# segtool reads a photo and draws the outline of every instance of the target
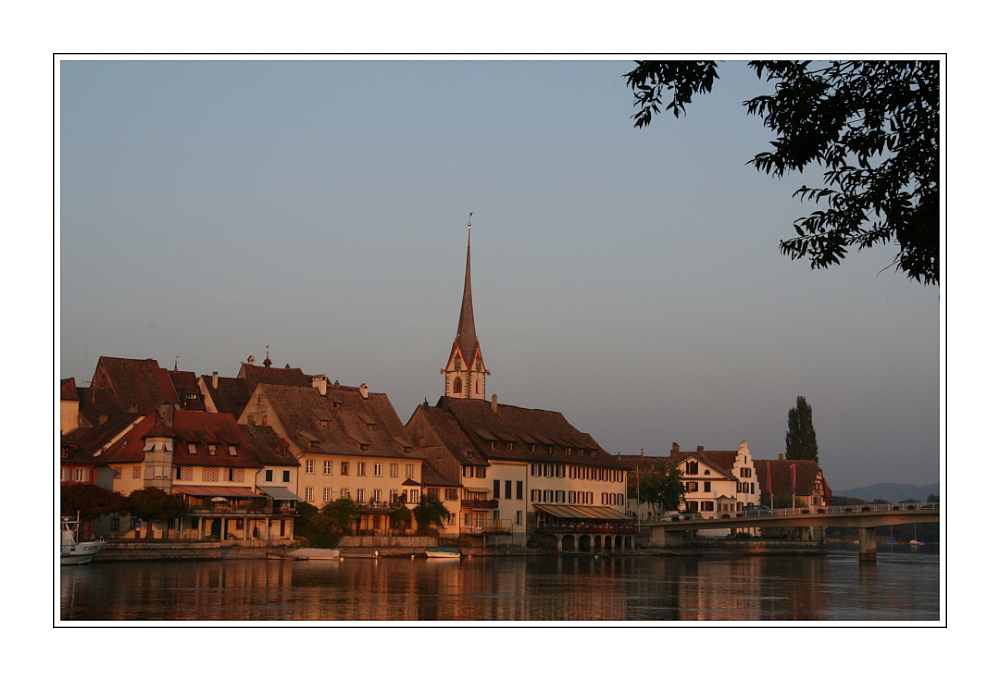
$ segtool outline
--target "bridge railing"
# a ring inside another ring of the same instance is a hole
[[[907,511],[928,510],[940,510],[940,502],[899,502],[901,503],[869,504],[864,504],[844,506],[816,507],[805,507],[773,509],[771,515],[780,516],[808,514],[812,513],[823,514],[838,514]]]

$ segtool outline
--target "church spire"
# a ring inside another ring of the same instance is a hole
[[[489,374],[484,365],[475,327],[472,299],[471,272],[471,241],[472,213],[469,214],[465,281],[457,332],[447,366],[442,372],[446,374],[446,396],[485,399],[485,376]]]

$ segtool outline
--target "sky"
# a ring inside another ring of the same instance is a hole
[[[941,468],[941,290],[909,281],[890,265],[896,252],[889,246],[849,255],[841,266],[819,271],[779,254],[778,242],[793,235],[792,221],[814,209],[791,194],[816,174],[775,179],[746,165],[771,139],[758,118],[748,116],[741,102],[769,90],[740,60],[725,61],[712,94],[695,99],[682,119],[660,114],[646,130],[632,127],[632,98],[623,78],[632,62],[593,59],[393,60],[351,59],[157,60],[64,59],[57,64],[57,238],[58,375],[86,386],[100,356],[155,358],[162,367],[233,377],[249,355],[353,385],[388,394],[404,424],[424,398],[433,404],[443,392],[443,369],[456,331],[464,277],[468,214],[472,215],[472,274],[476,324],[489,376],[486,389],[503,403],[561,412],[610,453],[664,455],[675,441],[684,449],[735,449],[746,439],[755,458],[775,458],[783,451],[788,411],[802,394],[812,406],[822,469],[835,491],[888,481],[921,485],[939,481]]]

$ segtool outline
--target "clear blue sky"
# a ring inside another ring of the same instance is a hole
[[[486,388],[504,403],[560,411],[612,453],[666,454],[674,441],[684,448],[733,449],[745,439],[757,458],[775,458],[784,448],[787,411],[802,394],[813,407],[822,467],[835,490],[888,481],[926,485],[940,478],[940,289],[911,283],[888,266],[895,252],[890,247],[850,255],[844,265],[819,272],[779,254],[778,241],[793,234],[791,221],[812,209],[791,196],[803,178],[776,180],[745,165],[770,139],[759,120],[748,116],[741,102],[766,89],[742,62],[724,62],[715,92],[692,103],[685,118],[661,115],[648,130],[633,129],[631,97],[621,76],[632,67],[625,61],[124,61],[61,61],[59,79],[59,211],[60,375],[87,384],[99,355],[147,358],[201,374],[235,375],[248,355],[295,367],[388,394],[404,423],[424,397],[433,402],[443,393],[442,369],[457,325],[464,273],[467,215],[473,211],[473,287],[477,328],[490,376]]]

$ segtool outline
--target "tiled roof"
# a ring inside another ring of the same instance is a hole
[[[136,414],[117,414],[107,418],[105,423],[92,427],[87,427],[74,430],[70,434],[78,444],[92,454],[98,453],[103,447],[120,434],[130,429],[133,423],[142,417]]]
[[[90,387],[78,387],[77,392],[79,399],[79,412],[81,424],[95,427],[101,424],[102,418],[125,413],[122,407],[115,398],[111,389],[102,389]]]
[[[448,480],[442,475],[428,462],[424,461],[422,465],[421,479],[423,487],[462,487],[461,482]]]
[[[123,358],[101,357],[98,362],[91,387],[110,389],[125,412],[144,413],[152,410],[163,404],[180,404],[176,391],[167,371],[159,367],[155,359],[140,360]]]
[[[66,379],[62,379],[60,383],[60,401],[78,401],[77,387],[75,382],[75,378],[71,377]]]
[[[194,410],[205,411],[204,399],[198,386],[197,378],[194,372],[182,371],[167,371],[170,377],[181,404],[185,410]]]
[[[270,426],[248,425],[239,425],[240,429],[258,461],[264,465],[289,466],[298,466],[299,462],[289,450],[286,442]]]
[[[253,394],[257,386],[261,384],[304,387],[312,387],[312,378],[307,376],[298,368],[287,368],[281,369],[243,363],[237,378],[244,380],[246,385],[248,394]]]
[[[321,395],[315,388],[259,384],[255,395],[260,395],[273,409],[279,422],[273,425],[276,431],[303,453],[404,458],[420,458],[413,452],[404,450],[412,447],[393,408],[384,394],[371,392],[366,400],[357,389],[336,385],[328,386],[326,396]]]
[[[217,411],[221,413],[227,413],[239,418],[249,399],[250,393],[244,380],[239,378],[232,378],[218,377],[218,387],[213,389],[213,376],[202,376],[201,381]]]
[[[499,404],[495,413],[490,403],[480,400],[442,397],[432,410],[444,410],[452,415],[466,437],[474,446],[479,455],[485,459],[549,462],[618,468],[626,468],[602,449],[590,435],[574,428],[561,413]]]
[[[812,494],[817,475],[821,476],[822,472],[817,462],[806,460],[754,460],[761,495],[773,493],[768,481],[768,467],[770,467],[770,479],[774,494],[790,494],[792,487],[792,478],[791,474],[792,464],[795,464],[796,473],[795,480],[795,496],[808,496]],[[829,492],[824,492],[824,497],[830,497]]]

